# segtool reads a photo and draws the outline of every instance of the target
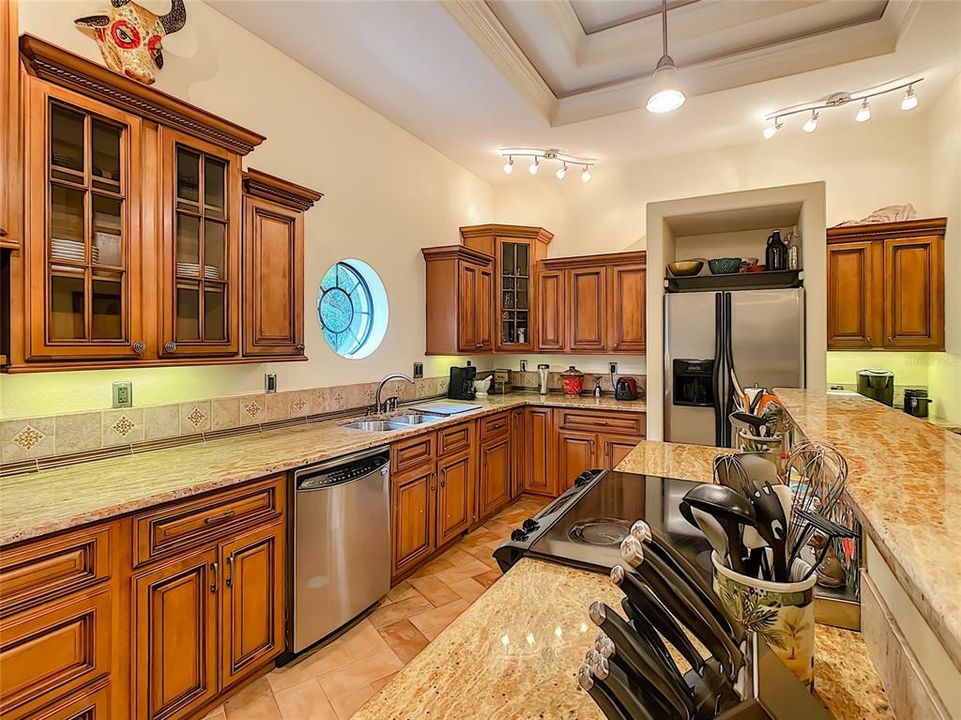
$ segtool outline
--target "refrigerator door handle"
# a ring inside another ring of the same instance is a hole
[[[723,436],[723,424],[725,420],[724,407],[722,402],[723,368],[725,352],[724,329],[725,331],[723,293],[715,293],[715,348],[712,375],[712,396],[715,425],[715,446],[724,447]]]
[[[722,380],[723,385],[724,409],[722,421],[724,430],[724,446],[729,448],[732,444],[732,426],[728,419],[733,409],[733,392],[730,378],[731,372],[735,367],[733,352],[733,320],[732,297],[731,292],[724,292],[725,321],[724,340],[726,365]]]

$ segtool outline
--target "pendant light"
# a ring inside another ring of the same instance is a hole
[[[662,37],[663,53],[656,66],[653,76],[654,92],[647,101],[646,108],[651,113],[666,113],[678,109],[686,100],[685,95],[679,88],[676,78],[676,66],[668,51],[667,26],[667,0],[662,0]]]

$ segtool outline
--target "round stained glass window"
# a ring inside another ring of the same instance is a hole
[[[387,311],[386,294],[379,278],[370,266],[358,260],[343,260],[332,265],[322,279],[317,302],[318,317],[324,337],[333,350],[344,357],[359,358],[370,354],[381,343],[386,327]]]

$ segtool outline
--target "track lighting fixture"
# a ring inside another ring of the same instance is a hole
[[[870,99],[894,92],[905,91],[900,106],[903,111],[910,111],[918,106],[919,101],[913,87],[925,79],[922,77],[913,79],[903,78],[854,92],[838,92],[818,100],[776,110],[764,116],[766,125],[762,132],[764,139],[772,139],[782,126],[783,119],[801,113],[809,115],[802,127],[804,131],[810,133],[815,131],[822,112],[840,107],[852,102],[859,102],[859,107],[855,117],[856,122],[863,123],[871,119]]]
[[[654,92],[649,98],[646,104],[646,109],[653,113],[666,113],[677,109],[686,102],[686,97],[679,87],[676,77],[676,66],[668,51],[667,18],[667,0],[662,0],[662,45],[663,53],[656,66],[653,76]]]
[[[592,176],[590,170],[596,163],[596,159],[571,155],[555,148],[545,149],[527,147],[529,148],[502,148],[497,151],[500,156],[506,159],[503,167],[505,174],[512,175],[514,162],[513,157],[531,158],[531,163],[528,167],[528,171],[532,176],[538,174],[541,160],[555,161],[561,164],[554,173],[557,180],[564,180],[571,166],[581,166],[582,170],[580,174],[582,182],[589,182]]]

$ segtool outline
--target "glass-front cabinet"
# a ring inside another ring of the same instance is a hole
[[[505,348],[512,346],[529,346],[531,338],[531,258],[530,245],[526,242],[515,242],[504,239],[498,242],[499,255],[500,313],[498,346]]]
[[[140,174],[139,154],[141,119],[58,87],[36,83],[30,87],[30,113],[27,118],[29,183],[26,204],[30,231],[27,298],[29,321],[27,356],[32,359],[100,359],[138,357],[144,350],[140,304],[141,277],[139,198]]]
[[[166,267],[163,309],[162,356],[207,355],[234,355],[239,349],[238,303],[240,260],[239,236],[241,219],[240,158],[220,148],[165,128],[161,132],[164,157],[163,190],[169,201],[164,203],[166,214],[164,225],[165,235],[163,263]]]

